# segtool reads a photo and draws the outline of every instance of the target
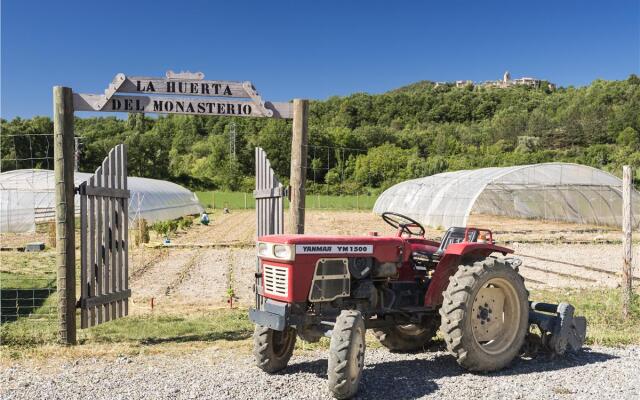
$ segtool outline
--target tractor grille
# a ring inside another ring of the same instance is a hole
[[[275,266],[267,264],[263,264],[263,273],[264,289],[265,293],[283,297],[288,297],[288,268]]]

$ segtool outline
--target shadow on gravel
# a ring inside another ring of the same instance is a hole
[[[459,366],[453,357],[447,354],[438,353],[427,359],[423,359],[424,354],[408,354],[404,356],[410,359],[372,363],[367,363],[364,370],[357,398],[362,399],[416,399],[438,391],[439,387],[435,380],[448,377],[453,378],[467,374],[472,374]],[[491,377],[496,376],[510,376],[526,374],[534,372],[556,371],[579,366],[603,362],[617,357],[607,354],[591,351],[587,349],[576,354],[572,354],[561,357],[554,357],[543,355],[529,359],[518,358],[507,368],[501,371],[474,375]],[[323,379],[327,379],[327,359],[291,364],[283,373],[312,373]]]
[[[234,341],[239,340],[243,340],[252,336],[252,332],[234,331],[229,331],[225,332],[220,332],[192,335],[186,335],[157,338],[147,338],[140,341],[141,344],[148,345],[160,344],[169,342],[178,343],[201,341],[206,342],[212,342],[220,340]]]

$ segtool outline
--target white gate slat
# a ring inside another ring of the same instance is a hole
[[[104,295],[103,281],[104,273],[104,257],[106,249],[104,247],[104,232],[106,229],[103,225],[103,214],[104,203],[101,196],[96,196],[97,205],[96,209],[97,221],[98,219],[97,228],[95,233],[96,239],[96,259],[97,263],[96,274],[96,297]],[[104,321],[104,307],[101,305],[96,305],[96,311],[99,325]],[[95,171],[96,183],[96,187],[102,187],[102,166]]]
[[[116,292],[122,292],[122,244],[122,216],[123,212],[121,199],[119,197],[118,199],[114,199],[116,208],[116,226],[117,230],[116,241],[116,267],[115,273],[116,278],[114,287]],[[116,147],[115,160],[115,170],[113,175],[114,183],[114,187],[121,190],[121,176],[122,170],[121,166],[122,154],[122,146]],[[121,300],[116,301],[117,317],[120,318],[123,316],[123,301]]]
[[[111,293],[110,286],[110,275],[111,257],[110,240],[112,232],[111,219],[111,200],[106,196],[103,201],[103,214],[104,218],[103,245],[104,252],[103,269],[103,294],[107,295]],[[103,187],[109,188],[109,156],[103,161],[102,168],[102,173]],[[111,320],[111,316],[109,304],[107,303],[102,305],[105,322]]]
[[[89,196],[89,202],[88,214],[89,224],[88,234],[89,244],[89,259],[90,261],[88,265],[89,271],[89,286],[88,297],[91,298],[96,296],[96,270],[97,266],[96,255],[96,200],[95,196]],[[89,307],[90,320],[89,321],[89,326],[96,325],[96,307]],[[95,176],[91,176],[89,180],[89,185],[94,187],[95,181]]]
[[[117,287],[118,271],[117,254],[118,218],[117,203],[115,198],[111,197],[109,198],[110,206],[111,229],[110,242],[110,254],[111,258],[110,263],[110,286],[111,290],[110,293],[118,292]],[[109,152],[109,188],[115,188],[116,161],[117,157],[117,146]],[[118,314],[117,305],[117,301],[109,304],[111,311],[111,319],[116,319]]]
[[[128,290],[128,244],[129,240],[128,229],[128,199],[120,199],[123,211],[122,215],[124,240],[123,247],[123,254],[124,264],[122,278],[122,290]],[[128,176],[128,153],[125,145],[123,145],[121,150],[122,154],[121,163],[122,161],[121,175],[122,189],[128,190],[127,178]],[[123,301],[124,305],[124,315],[128,315],[128,297]]]
[[[87,240],[80,240],[80,247],[81,275],[80,277],[81,293],[81,298],[86,298],[88,295],[88,287],[89,283],[87,275],[87,267],[89,264],[87,248]],[[87,200],[86,196],[80,196],[80,207],[81,211],[80,216],[80,232],[81,238],[87,236],[87,213],[82,211],[86,211],[87,205]],[[81,328],[85,328],[88,327],[88,310],[84,306],[81,310]]]

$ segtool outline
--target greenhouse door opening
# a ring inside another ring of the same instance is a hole
[[[93,175],[77,188],[80,195],[80,223],[81,295],[80,299],[81,317],[81,328],[86,328],[128,315],[128,300],[131,294],[128,284],[128,200],[130,196],[127,183],[127,151],[124,143],[114,147]]]

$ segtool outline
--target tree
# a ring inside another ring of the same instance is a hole
[[[618,135],[617,139],[617,143],[622,146],[626,146],[631,148],[635,150],[640,150],[640,135],[633,127],[628,127],[621,131]]]
[[[585,87],[556,89],[523,87],[499,88],[470,87],[458,88],[451,84],[439,85],[425,81],[377,95],[360,93],[310,102],[308,172],[310,190],[335,193],[375,192],[401,180],[453,170],[553,161],[579,162],[618,173],[622,164],[640,165],[640,78],[635,74],[622,81],[597,80]],[[233,117],[172,115],[151,117],[136,113],[123,120],[112,116],[101,118],[75,118],[75,130],[84,146],[80,162],[80,171],[94,171],[114,145],[124,142],[129,146],[129,171],[133,175],[174,181],[193,189],[251,190],[254,173],[254,147],[264,148],[277,175],[285,185],[290,171],[291,122],[283,120]],[[46,116],[28,119],[0,120],[0,167],[3,171],[22,168],[51,168],[53,123]],[[236,159],[229,156],[229,132],[231,122],[236,126]]]

